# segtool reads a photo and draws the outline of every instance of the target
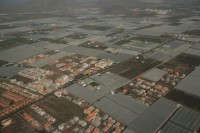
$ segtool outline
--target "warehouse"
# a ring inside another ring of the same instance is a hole
[[[137,114],[131,111],[123,106],[118,104],[111,100],[105,97],[101,99],[94,104],[94,106],[95,106],[102,110],[106,113],[108,114],[117,120],[121,122],[126,125],[130,124],[133,120],[135,120],[138,116]]]
[[[180,127],[184,127],[184,128],[193,132],[197,132],[200,127],[200,113],[196,111],[186,107],[182,107],[172,116],[173,117],[169,120],[176,124],[182,126]]]
[[[163,76],[167,74],[167,71],[162,70],[157,68],[153,68],[153,69],[149,71],[144,73],[144,74],[141,75],[141,77],[147,80],[153,81],[154,82],[158,82]]]
[[[171,122],[168,122],[160,131],[159,133],[192,133],[192,132],[186,129]]]
[[[18,74],[18,72],[25,69],[24,67],[9,66],[2,66],[4,67],[0,67],[0,77],[6,78],[10,78]]]
[[[101,75],[96,75],[92,76],[88,79],[84,80],[84,81],[87,85],[88,86],[82,86],[78,84],[75,84],[67,88],[66,88],[69,92],[78,97],[80,97],[86,101],[92,104],[112,91],[113,91],[119,88],[128,82],[130,81],[126,79],[117,75],[110,73],[105,73]],[[90,85],[92,82],[99,84],[99,89],[95,88],[94,86]]]
[[[172,48],[170,49],[175,49],[185,44],[186,43],[182,41],[178,41],[176,40],[171,42],[170,42],[165,45],[165,47]]]
[[[191,45],[187,44],[186,42],[180,41],[175,40],[175,41],[170,42],[163,46],[170,49],[179,51],[183,52],[188,49]]]
[[[162,53],[163,52],[152,52],[154,53],[149,55],[146,57],[160,61],[164,61],[162,62],[170,60],[172,57],[171,55]]]
[[[39,54],[42,53],[49,51],[49,50],[42,48],[32,46],[28,45],[22,45],[17,47],[16,47],[0,52],[0,60],[2,60],[10,62],[17,62],[25,59]]]
[[[130,130],[131,129],[126,129],[123,133],[136,133]]]
[[[97,74],[90,77],[92,79],[100,84],[101,84],[108,88],[112,88],[114,90],[121,87],[123,85],[124,85],[130,81],[127,79],[112,73],[108,72],[101,74]]]
[[[193,49],[197,49],[200,50],[200,43],[199,43],[196,44],[192,46]],[[198,41],[200,42],[200,40]]]
[[[128,129],[129,129],[136,133],[154,133],[158,131],[159,129],[167,120],[177,109],[178,108],[178,104],[169,100],[168,100],[164,98],[161,98],[151,106],[143,113],[136,119],[128,125]]]
[[[184,52],[191,55],[199,56],[200,58],[200,50],[198,49],[191,48],[187,50]]]
[[[197,67],[199,68],[195,68],[197,69],[195,70],[184,79],[176,86],[175,85],[175,89],[191,94],[195,96],[200,96],[199,81],[200,83],[200,67]]]
[[[84,87],[80,85],[76,84],[75,84],[71,86],[66,88],[68,92],[69,91],[72,94],[78,97],[79,97],[87,102],[90,102],[88,103],[92,104],[102,97],[110,92],[109,89],[107,92],[104,87],[103,89],[101,85],[101,90],[97,90],[93,87],[89,86],[88,87]]]
[[[149,52],[144,54],[145,57],[153,59],[164,62],[168,61],[174,57],[180,54],[181,52],[173,50],[170,50],[158,48],[158,49],[153,50],[155,51],[151,51]]]
[[[187,41],[198,43],[200,42],[200,38],[198,37],[191,37],[189,38],[184,39]]]
[[[149,106],[147,106],[140,101],[129,97],[130,96],[127,96],[121,93],[117,93],[113,95],[111,94],[109,94],[106,96],[105,97],[122,106],[139,115],[143,113],[148,107]]]
[[[64,48],[61,50],[65,51],[75,53],[86,56],[92,56],[96,57],[101,54],[106,53],[104,51],[98,50],[87,48],[72,46]]]
[[[49,49],[52,50],[59,50],[66,47],[68,45],[62,44],[54,44],[46,41],[42,41],[37,43],[31,44],[38,47]]]

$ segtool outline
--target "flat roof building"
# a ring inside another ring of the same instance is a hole
[[[195,96],[200,97],[200,90],[199,86],[200,80],[200,67],[197,67],[199,68],[195,68],[197,69],[195,70],[184,79],[175,86],[175,89],[182,91],[186,93],[188,93]]]
[[[183,107],[185,106],[181,107],[171,118],[170,121],[188,130],[193,132],[197,132],[200,127],[200,112],[193,110],[187,107]]]
[[[142,78],[155,82],[158,82],[163,76],[167,74],[167,72],[163,70],[157,68],[153,68],[153,69],[149,71],[144,73],[144,74],[141,75]]]
[[[164,98],[161,98],[157,101],[151,106],[143,113],[136,119],[128,125],[128,129],[129,129],[136,133],[156,133],[162,126],[172,115],[178,108],[178,104],[174,102]]]
[[[10,78],[18,74],[18,72],[25,69],[24,67],[9,66],[2,66],[4,67],[0,67],[0,77],[6,78]]]
[[[107,73],[109,72],[102,74],[101,75],[97,74],[90,77],[84,80],[84,82],[87,84],[91,84],[89,83],[94,82],[98,84],[99,84],[99,89],[97,89],[94,87],[90,85],[88,85],[84,87],[78,84],[75,84],[70,86],[66,88],[69,92],[78,97],[79,97],[92,104],[94,103],[101,98],[110,93],[110,92],[115,90],[121,87],[127,83],[129,82],[129,80],[125,78],[119,76],[112,73]]]
[[[18,62],[28,58],[39,54],[44,53],[50,50],[44,48],[32,46],[30,45],[22,45],[20,46],[16,46],[18,47],[11,48],[7,50],[1,51],[0,54],[0,60],[3,60],[9,62]]]
[[[200,58],[200,49],[192,48],[189,49],[184,52],[191,55],[199,56]]]

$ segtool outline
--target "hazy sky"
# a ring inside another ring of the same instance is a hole
[[[23,2],[30,1],[32,0],[0,0],[0,4],[13,4]]]

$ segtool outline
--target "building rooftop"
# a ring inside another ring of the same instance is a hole
[[[164,47],[175,50],[183,52],[188,49],[191,45],[190,45],[185,42],[176,40],[171,42],[170,42],[165,45],[164,46]]]
[[[131,129],[126,129],[123,133],[136,133],[130,130]]]
[[[119,104],[118,104],[115,102],[105,97],[99,100],[100,101],[95,102],[94,106],[95,106],[102,110],[106,113],[110,115],[112,117],[126,125],[130,124],[130,123],[138,117],[138,115],[130,110]]]
[[[100,50],[93,49],[80,47],[76,46],[71,46],[69,47],[64,48],[61,50],[65,51],[75,53],[86,56],[94,56],[95,57],[99,55],[104,53],[104,51]]]
[[[5,50],[1,52],[0,53],[0,60],[2,60],[10,62],[17,62],[25,59],[39,54],[42,53],[49,51],[50,50],[44,49],[46,48],[37,47],[29,45],[23,45],[16,47],[8,49],[9,50]]]
[[[149,107],[147,106],[140,101],[132,98],[128,96],[121,93],[115,93],[114,95],[110,94],[109,94],[105,97],[107,98],[118,104],[122,106],[124,106],[124,108],[126,108],[137,114],[141,114]]]
[[[192,133],[192,132],[182,127],[171,122],[169,122],[161,129],[160,133]]]
[[[149,71],[144,73],[144,74],[141,75],[142,78],[152,81],[156,82],[160,80],[166,73],[167,75],[167,72],[163,70],[157,68],[153,68],[153,69]]]
[[[36,46],[48,49],[55,50],[59,50],[68,46],[64,44],[55,44],[43,41],[43,42],[36,43],[35,46]]]
[[[177,109],[178,108],[177,103],[174,102],[164,98],[161,98],[157,101],[151,106],[143,113],[136,119],[128,125],[128,129],[129,129],[136,133],[153,133],[158,131],[158,130],[168,119]]]
[[[200,83],[200,67],[197,67],[199,68],[195,68],[197,69],[195,70],[184,79],[180,82],[179,83],[176,87],[175,85],[175,89],[191,94],[195,96],[200,96],[199,81]]]
[[[200,51],[200,43],[198,43],[194,45],[191,47],[194,49],[199,49]]]
[[[182,41],[178,41],[177,40],[170,42],[165,45],[166,46],[172,49],[175,49],[185,44],[186,43]]]
[[[153,59],[164,62],[168,61],[174,57],[180,54],[181,53],[180,51],[172,50],[165,49],[161,48],[158,48],[152,51],[150,51],[144,54],[145,57]]]
[[[200,56],[200,49],[191,48],[187,50],[184,52],[191,55]]]
[[[129,80],[114,74],[110,73],[105,73],[101,75],[94,75],[90,77],[91,78],[85,80],[85,82],[89,81],[98,83],[100,88],[101,89],[96,89],[96,88],[90,85],[89,85],[85,87],[81,86],[82,85],[75,84],[71,86],[66,88],[69,92],[76,96],[80,97],[91,104],[95,102],[99,99],[103,97],[112,91],[113,91],[121,87],[129,81]]]
[[[9,66],[2,66],[4,67],[0,67],[0,77],[3,77],[10,78],[18,74],[18,72],[25,69],[24,67]]]
[[[195,132],[197,132],[200,127],[200,112],[196,111],[186,107],[181,107],[172,117],[170,120],[171,121],[177,125],[178,125],[185,128],[185,129]]]

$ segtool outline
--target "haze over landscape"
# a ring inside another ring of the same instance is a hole
[[[0,133],[200,133],[200,29],[200,0],[0,0]]]

